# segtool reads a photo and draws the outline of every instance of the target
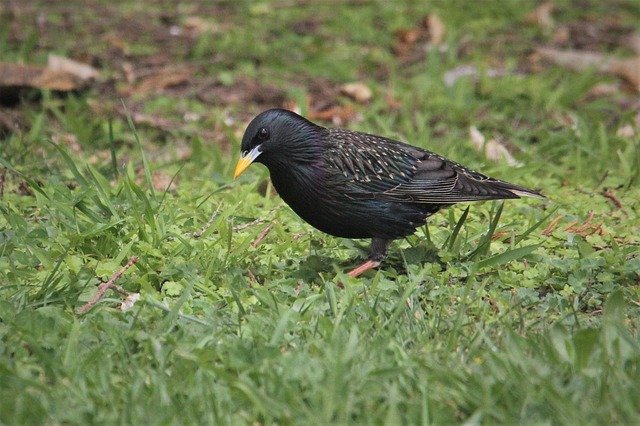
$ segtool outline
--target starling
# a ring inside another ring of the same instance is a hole
[[[427,218],[442,208],[461,202],[519,198],[523,196],[542,197],[538,192],[481,174],[432,152],[384,137],[347,130],[321,127],[293,112],[281,109],[270,109],[256,116],[247,127],[241,143],[241,157],[235,168],[234,179],[244,172],[252,162],[262,163],[268,168],[273,185],[283,200],[304,220],[321,231],[337,237],[372,239],[369,256],[366,262],[349,272],[349,276],[357,276],[370,269],[376,268],[386,256],[387,248],[391,241],[414,233],[416,228],[424,224]]]

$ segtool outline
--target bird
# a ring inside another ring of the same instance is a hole
[[[267,110],[259,114],[248,124],[241,142],[241,154],[234,171],[234,180],[253,163],[261,163],[268,169],[272,183],[278,194],[299,217],[320,231],[333,236],[354,239],[371,239],[368,257],[362,264],[347,273],[350,277],[356,277],[372,269],[378,268],[386,257],[390,242],[413,234],[417,228],[425,224],[427,218],[441,209],[460,202],[538,197],[544,198],[540,192],[490,177],[475,171],[433,152],[385,137],[343,129],[322,127],[291,111],[277,108]]]

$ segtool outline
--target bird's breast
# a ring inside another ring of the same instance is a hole
[[[364,200],[353,199],[345,194],[344,182],[325,168],[321,169],[310,168],[302,171],[291,169],[270,172],[273,185],[283,200],[304,220],[321,231],[335,236],[349,238],[398,238],[412,233],[416,227],[424,223],[427,214],[414,206],[372,199]]]

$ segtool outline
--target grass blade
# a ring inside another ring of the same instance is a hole
[[[481,260],[475,263],[474,267],[477,270],[487,267],[493,267],[507,263],[512,261],[526,256],[532,253],[541,246],[539,244],[535,244],[527,246],[505,251],[505,252],[495,255],[489,257]]]

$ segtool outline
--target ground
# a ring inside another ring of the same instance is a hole
[[[0,12],[0,312],[0,423],[17,423],[287,423],[470,423],[633,424],[640,415],[640,189],[640,7],[636,1],[456,1],[408,2],[340,1],[186,2],[2,1]],[[294,109],[320,123],[389,136],[432,150],[487,174],[542,191],[548,198],[465,204],[438,213],[413,236],[393,243],[384,266],[355,280],[343,274],[364,256],[368,242],[331,238],[303,223],[274,193],[266,170],[257,164],[235,181],[231,178],[244,127],[257,112],[276,106]],[[43,70],[51,53],[91,66],[98,75],[91,80],[30,78]],[[90,305],[101,283],[105,294]]]

